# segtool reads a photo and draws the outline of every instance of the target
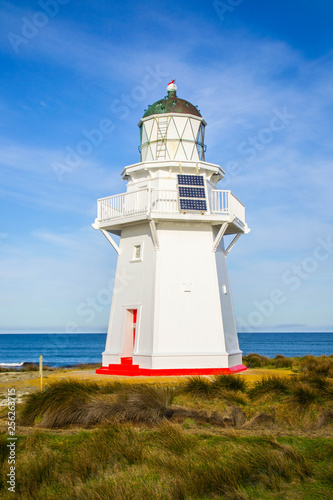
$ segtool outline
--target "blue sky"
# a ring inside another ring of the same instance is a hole
[[[109,311],[109,297],[116,263],[115,253],[102,235],[90,227],[96,216],[96,199],[125,191],[120,173],[124,166],[138,161],[139,132],[137,125],[147,106],[165,95],[166,83],[177,78],[178,95],[198,105],[208,124],[206,129],[207,161],[221,164],[228,174],[220,189],[230,189],[244,202],[251,233],[242,237],[229,255],[229,268],[238,331],[333,331],[332,296],[333,260],[332,145],[333,7],[330,1],[230,0],[215,2],[184,1],[176,3],[156,1],[90,2],[83,0],[0,1],[1,44],[0,145],[0,281],[1,285],[0,332],[106,332]],[[68,157],[89,134],[100,127],[101,123],[109,125],[90,150],[70,164]],[[78,313],[84,306],[94,310],[89,318]]]

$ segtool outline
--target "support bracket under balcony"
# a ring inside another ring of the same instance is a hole
[[[157,230],[156,225],[154,220],[150,219],[149,222],[151,232],[153,241],[154,247],[155,250],[159,250],[159,244]]]
[[[213,252],[217,252],[216,251],[226,230],[228,226],[228,222],[226,222],[222,224],[218,233],[215,238],[213,245]]]
[[[224,253],[226,254],[224,255],[227,255],[233,247],[243,233],[238,233],[233,239],[227,248]]]
[[[100,229],[103,234],[113,247],[119,256],[120,252],[120,248],[119,247],[113,239],[108,232],[102,229]]]

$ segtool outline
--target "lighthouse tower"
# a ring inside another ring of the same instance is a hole
[[[231,373],[243,370],[242,353],[239,348],[227,268],[227,255],[240,236],[249,231],[245,222],[245,206],[228,190],[217,189],[216,185],[223,177],[225,173],[220,166],[206,162],[204,140],[206,123],[196,106],[177,96],[177,88],[173,81],[167,87],[167,96],[150,106],[139,123],[141,162],[124,167],[121,176],[127,183],[127,192],[98,200],[98,215],[93,227],[102,231],[118,255],[118,261],[106,344],[102,366],[96,373],[127,375],[166,375]],[[119,247],[113,238],[113,234],[121,237]],[[228,246],[224,240],[226,235],[232,235]]]

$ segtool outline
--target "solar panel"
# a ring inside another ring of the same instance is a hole
[[[179,195],[180,197],[189,198],[204,198],[205,200],[205,189],[203,188],[199,188],[187,187],[179,186]]]
[[[178,183],[180,210],[207,211],[207,207],[206,196],[204,185],[204,177],[201,175],[178,175]],[[196,187],[201,186],[203,187]]]
[[[204,186],[204,180],[203,176],[195,175],[180,175],[179,173],[178,178],[178,185],[191,185]]]
[[[188,210],[203,211],[207,211],[207,207],[206,200],[185,199],[180,199],[180,206],[181,210]]]

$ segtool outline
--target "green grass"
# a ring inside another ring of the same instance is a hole
[[[142,429],[127,425],[114,424],[103,428],[67,435],[38,433],[19,438],[17,449],[17,498],[42,500],[75,499],[99,500],[103,499],[140,500],[144,498],[168,499],[200,499],[227,498],[231,499],[292,498],[311,498],[303,495],[311,485],[312,495],[317,491],[321,492],[322,498],[328,498],[332,483],[330,474],[333,455],[332,441],[321,438],[275,438],[268,436],[240,436],[218,435],[213,437],[202,429],[194,434],[178,425],[163,423],[152,429]],[[11,498],[1,483],[0,498]],[[292,490],[293,495],[285,495]]]

